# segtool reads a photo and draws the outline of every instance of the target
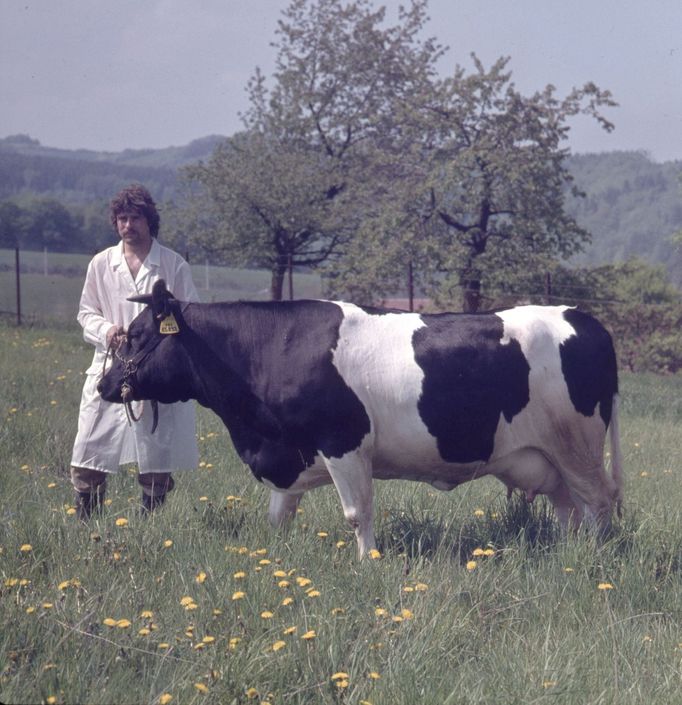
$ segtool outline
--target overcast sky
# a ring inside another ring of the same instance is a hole
[[[274,66],[273,38],[277,20],[287,0],[0,0],[0,137],[25,132],[48,146],[118,151],[127,148],[157,148],[183,144],[210,134],[230,135],[242,127],[237,113],[247,108],[245,86],[257,65],[269,76]],[[569,144],[575,153],[642,149],[657,161],[682,159],[682,0],[430,0],[428,33],[450,48],[440,68],[447,74],[458,64],[471,69],[470,53],[475,51],[488,67],[499,56],[510,56],[514,82],[527,95],[552,82],[562,95],[590,80],[611,91],[620,106],[606,113],[617,129],[609,135],[587,119],[575,122]],[[381,3],[394,10],[400,3],[390,0]]]

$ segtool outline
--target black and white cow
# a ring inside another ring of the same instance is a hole
[[[360,556],[374,548],[372,480],[396,478],[424,481],[443,491],[491,473],[511,488],[521,488],[531,500],[537,493],[549,496],[563,528],[586,519],[600,529],[608,528],[614,503],[621,501],[621,473],[617,418],[617,367],[612,341],[606,330],[593,317],[569,307],[523,306],[490,314],[415,314],[328,301],[254,302],[191,304],[176,301],[159,280],[151,296],[135,299],[149,305],[129,327],[127,339],[99,387],[103,399],[122,403],[122,386],[128,400],[152,399],[164,403],[193,399],[216,412],[227,426],[237,452],[258,479],[272,488],[269,517],[276,525],[293,515],[304,491],[333,482],[338,492],[345,516],[355,529]],[[611,426],[612,474],[605,472],[604,451],[606,429]],[[177,333],[161,334],[170,313],[177,322]]]

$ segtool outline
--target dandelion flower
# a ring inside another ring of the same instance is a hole
[[[124,527],[128,525],[128,519],[124,517],[119,517],[121,518],[116,519],[115,524],[120,527]]]
[[[246,577],[246,573],[243,571],[239,571],[235,573],[234,573],[233,577],[236,579],[242,579]]]
[[[238,644],[240,643],[241,639],[240,637],[234,637],[230,638],[228,643],[230,651],[231,650],[235,650]]]
[[[381,559],[382,556],[380,552],[376,549],[371,549],[369,552],[369,557],[373,560],[377,560]]]
[[[543,688],[547,689],[553,687],[557,685],[557,681],[554,681],[548,680],[543,682]]]
[[[473,550],[472,555],[476,557],[484,555],[484,551],[482,548],[478,547]]]
[[[123,629],[127,628],[131,626],[131,622],[129,620],[125,619],[121,619],[117,621],[115,626],[119,628]]]
[[[290,587],[291,583],[287,580],[281,580],[277,582],[278,587],[285,589],[284,588]]]
[[[118,621],[114,619],[109,617],[103,620],[103,624],[110,627],[116,626],[117,622]]]
[[[337,672],[332,675],[330,680],[334,681],[348,679],[349,677],[348,673],[342,672]]]
[[[168,649],[170,646],[170,644],[166,642],[163,642],[159,643],[157,648],[160,649]]]
[[[33,548],[31,544],[25,543],[27,544],[22,544],[19,549],[22,552],[26,553],[30,552],[34,549]]]
[[[203,637],[202,642],[202,643],[206,644],[210,644],[215,642],[215,637],[213,636],[207,635]]]
[[[144,610],[140,613],[140,617],[144,619],[151,619],[153,616],[153,612],[149,610]]]
[[[347,544],[347,542],[343,540],[339,540],[335,544],[337,548],[342,548],[346,546]]]
[[[194,599],[190,596],[183,596],[180,601],[180,605],[186,606],[194,602]]]
[[[473,514],[477,517],[481,517],[485,516],[485,513],[483,509],[478,508],[474,510]]]
[[[386,616],[388,613],[386,609],[380,607],[376,607],[374,611],[375,615],[379,617]]]
[[[308,590],[307,595],[308,597],[313,598],[317,597],[321,595],[320,591],[314,589],[309,591]]]
[[[275,615],[270,611],[264,610],[266,611],[261,612],[260,617],[263,619],[270,619]]]
[[[300,576],[299,575],[296,579],[296,583],[301,587],[305,587],[311,584],[312,580],[311,579]]]
[[[326,538],[328,537],[328,533],[324,531],[320,531],[316,533],[319,538]]]
[[[58,585],[58,589],[60,590],[64,590],[69,587],[70,583],[71,584],[70,580],[65,580],[67,581],[63,581]]]
[[[291,626],[284,629],[283,632],[284,635],[289,635],[294,633],[298,630],[296,626]]]
[[[167,693],[163,693],[159,698],[159,704],[162,705],[167,705],[173,700],[173,696],[171,694]]]
[[[247,689],[245,693],[247,698],[252,699],[258,698],[259,694],[257,689],[253,687]]]
[[[241,591],[238,591],[234,592],[231,599],[234,601],[242,599],[245,597],[245,593]]]
[[[469,571],[474,571],[477,566],[477,562],[473,560],[469,560],[466,565],[466,569]]]
[[[368,678],[372,679],[373,680],[377,680],[381,678],[381,676],[378,672],[374,671],[372,671],[368,673]]]
[[[286,642],[282,640],[277,640],[279,641],[274,642],[272,646],[272,651],[276,652],[280,650],[286,646]]]
[[[600,590],[604,591],[613,589],[614,587],[611,583],[605,582],[603,582],[598,584],[597,588]]]
[[[148,636],[151,632],[152,631],[148,628],[145,627],[138,630],[138,635],[141,636]]]
[[[415,585],[415,590],[420,592],[424,592],[428,590],[428,585],[420,582]]]
[[[336,607],[332,608],[331,613],[333,615],[340,615],[345,613],[345,608]]]
[[[413,613],[408,609],[405,608],[401,610],[401,615],[404,619],[408,620],[413,618]]]
[[[200,692],[204,694],[208,693],[209,689],[208,688],[205,684],[198,682],[194,684],[194,688]]]
[[[195,581],[200,584],[201,584],[206,581],[207,575],[205,572],[201,571],[202,572],[199,572],[195,578]]]
[[[283,599],[281,603],[282,606],[287,606],[293,603],[294,602],[293,598],[289,597],[287,597]]]
[[[315,639],[317,635],[316,634],[315,630],[310,630],[301,636],[301,639],[306,640],[310,640]]]
[[[173,541],[169,539],[167,539],[163,542],[163,546],[166,548],[170,548],[173,545]]]

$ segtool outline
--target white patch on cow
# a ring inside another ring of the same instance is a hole
[[[435,438],[430,435],[418,413],[418,401],[421,394],[424,373],[415,360],[412,340],[414,333],[425,325],[418,314],[392,313],[373,315],[352,304],[338,303],[344,313],[337,346],[333,353],[333,363],[346,383],[360,399],[370,419],[371,428],[368,448],[375,478],[425,479],[430,465],[444,465],[438,451]]]
[[[487,469],[511,487],[521,488],[531,500],[537,493],[546,494],[552,499],[563,523],[572,511],[574,520],[580,520],[584,505],[593,506],[600,503],[599,496],[604,477],[603,458],[604,424],[598,412],[587,418],[575,411],[561,367],[559,345],[576,333],[563,316],[566,306],[554,307],[525,306],[496,313],[504,322],[503,345],[517,340],[530,368],[528,405],[508,423],[501,413],[495,437],[494,452]]]

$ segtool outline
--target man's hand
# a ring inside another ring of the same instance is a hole
[[[106,337],[107,347],[112,347],[115,351],[124,342],[126,335],[124,330],[122,326],[113,325],[107,332]]]

